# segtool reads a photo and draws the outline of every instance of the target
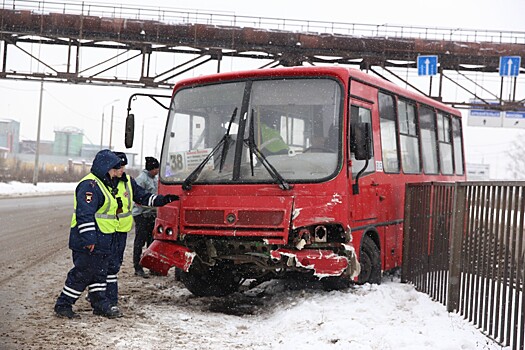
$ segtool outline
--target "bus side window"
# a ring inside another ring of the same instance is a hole
[[[443,174],[450,175],[454,172],[453,168],[453,164],[452,133],[452,129],[450,117],[441,112],[438,112],[438,134],[440,157],[441,169]]]
[[[358,127],[358,124],[367,123],[371,126],[371,111],[365,108],[353,105],[351,107],[350,126],[349,149],[351,153],[353,179],[361,169],[362,170],[365,164],[366,160],[357,160],[355,156],[355,151],[357,147],[356,141],[360,139],[356,133],[357,129],[364,129]],[[373,152],[373,137],[374,136],[370,135],[371,141],[370,139],[371,152],[372,156],[364,173],[362,174],[365,175],[371,173],[375,171],[375,162]]]
[[[454,117],[452,119],[453,133],[454,155],[455,171],[457,175],[464,175],[463,158],[463,146],[462,131],[460,118]]]
[[[396,119],[394,97],[390,95],[379,92],[378,98],[379,102],[380,130],[382,153],[383,169],[385,173],[399,173],[399,168],[398,149],[397,142]]]
[[[423,169],[426,174],[436,174],[439,172],[438,165],[438,155],[436,140],[437,140],[436,131],[436,116],[434,110],[425,106],[420,106],[419,111],[419,115],[421,138],[421,144],[423,159]]]
[[[420,162],[417,120],[416,107],[414,104],[404,100],[398,100],[399,124],[400,144],[401,152],[402,168],[405,173],[420,173],[421,169]]]

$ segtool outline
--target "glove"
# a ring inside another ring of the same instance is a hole
[[[171,194],[169,194],[164,196],[165,205],[174,201],[179,200],[179,196]]]

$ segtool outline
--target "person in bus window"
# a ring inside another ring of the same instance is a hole
[[[285,142],[281,136],[279,131],[271,127],[264,123],[261,123],[260,125],[261,145],[260,143],[259,148],[264,155],[288,154],[289,147]]]

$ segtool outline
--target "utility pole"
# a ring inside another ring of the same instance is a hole
[[[145,159],[144,154],[144,140],[145,124],[146,120],[159,118],[157,116],[153,116],[151,117],[145,118],[142,123],[141,145],[140,156],[140,166],[142,170],[143,168],[143,160]],[[155,157],[157,152],[157,147],[155,144]]]
[[[105,109],[108,105],[112,104],[111,120],[110,139],[109,143],[109,147],[111,150],[112,136],[112,132],[113,116],[114,108],[113,104],[116,102],[120,101],[120,99],[116,99],[106,104],[102,107],[102,119],[101,130],[100,145],[100,149],[102,150],[104,146],[103,141],[104,131],[105,113]]]
[[[102,121],[101,128],[100,145],[100,150],[104,149],[103,148],[103,142],[104,126],[104,110],[102,113]]]
[[[144,120],[142,126],[141,143],[140,160],[140,168],[143,169],[144,150]]]
[[[156,134],[155,147],[155,157],[160,158],[160,155],[158,153],[158,133]]]
[[[34,166],[33,181],[33,185],[36,186],[38,182],[39,166],[39,153],[40,143],[41,121],[42,112],[43,92],[43,79],[41,82],[40,93],[39,110],[38,117],[37,132],[37,136],[35,152],[35,161]]]
[[[110,131],[109,146],[110,151],[112,148],[112,136],[114,113],[114,105],[112,105],[111,108],[111,112],[110,127]]]

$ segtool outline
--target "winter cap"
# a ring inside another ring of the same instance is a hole
[[[120,167],[120,158],[115,155],[110,149],[105,149],[100,151],[96,154],[95,158],[92,163],[91,172],[97,176],[98,178],[103,179],[110,169],[114,168],[119,169]]]
[[[145,161],[146,161],[145,165],[145,169],[149,171],[155,169],[159,168],[159,162],[156,158],[152,157],[145,157]]]
[[[121,166],[124,166],[128,164],[128,162],[126,154],[122,152],[114,152],[116,156],[120,158],[121,162]]]

